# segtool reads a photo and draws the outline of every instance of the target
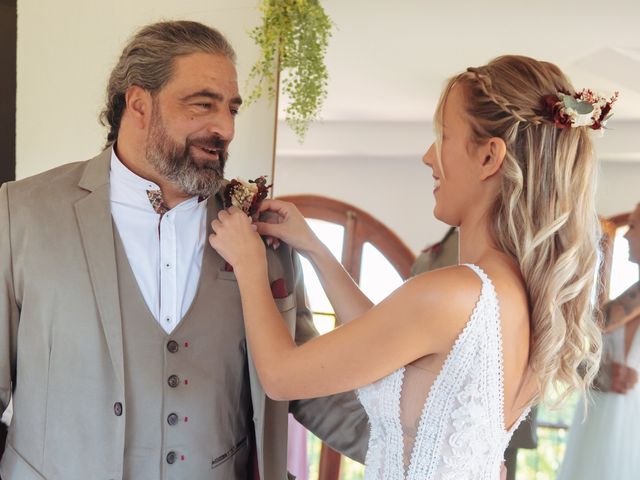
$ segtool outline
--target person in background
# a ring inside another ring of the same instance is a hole
[[[640,363],[640,278],[624,292],[603,307],[605,324],[604,349],[601,366],[589,396],[579,400],[569,433],[566,452],[557,480],[637,480],[640,476],[640,456],[637,451],[640,440],[640,387],[637,382]],[[629,261],[640,265],[640,203],[629,217],[629,229],[625,236],[629,244]],[[584,418],[584,402],[588,402],[587,414]]]

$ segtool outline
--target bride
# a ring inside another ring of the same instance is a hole
[[[437,140],[422,158],[434,174],[435,217],[460,229],[460,265],[430,272],[409,280],[380,304],[374,307],[311,230],[293,204],[266,200],[261,209],[277,213],[277,223],[253,223],[235,207],[221,213],[213,223],[209,243],[233,266],[241,294],[248,344],[266,393],[275,400],[310,398],[355,389],[370,418],[371,434],[366,463],[366,479],[497,479],[508,439],[534,400],[545,398],[555,384],[583,390],[598,368],[601,339],[591,308],[599,225],[594,205],[594,158],[588,129],[600,129],[613,101],[576,94],[572,101],[583,103],[580,111],[594,107],[590,118],[579,117],[564,94],[574,94],[571,84],[555,65],[520,56],[504,56],[453,77],[444,90],[435,117]],[[265,247],[259,234],[280,238],[313,262],[342,327],[297,347],[274,304],[268,280]],[[584,379],[576,373],[581,361],[587,366]],[[401,204],[397,204],[398,215],[413,215]]]

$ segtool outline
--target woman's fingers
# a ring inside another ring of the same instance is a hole
[[[294,212],[298,212],[297,207],[292,203],[279,200],[272,200],[268,199],[264,200],[260,207],[259,211],[262,213],[268,211],[276,213],[280,216],[285,218],[294,213]]]
[[[257,231],[260,235],[265,235],[279,238],[279,234],[281,233],[282,224],[277,223],[261,222],[256,222],[255,224]]]
[[[231,265],[235,267],[243,262],[257,262],[260,258],[264,257],[264,245],[257,233],[257,226],[252,224],[252,219],[241,210],[236,208],[231,208],[227,210],[218,212],[218,217],[211,222],[211,233],[208,237],[209,244]]]
[[[291,203],[279,200],[271,199],[266,199],[261,203],[259,210],[261,212],[269,210],[278,212],[278,211],[283,209]]]

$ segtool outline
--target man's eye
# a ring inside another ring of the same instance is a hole
[[[239,111],[238,109],[230,109],[230,111],[232,115],[233,117],[234,115],[234,117],[238,115]]]
[[[209,103],[200,103],[196,105],[199,107],[207,110],[211,109],[211,104]]]

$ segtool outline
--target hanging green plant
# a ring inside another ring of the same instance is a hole
[[[269,98],[275,97],[281,80],[283,90],[290,102],[286,108],[286,121],[302,142],[312,120],[318,119],[323,102],[326,97],[328,74],[324,59],[332,27],[332,23],[318,0],[261,0],[260,10],[263,14],[263,23],[251,31],[250,36],[261,49],[261,57],[253,66],[248,79],[248,85],[254,84],[247,103],[251,103],[261,97],[266,90]]]

